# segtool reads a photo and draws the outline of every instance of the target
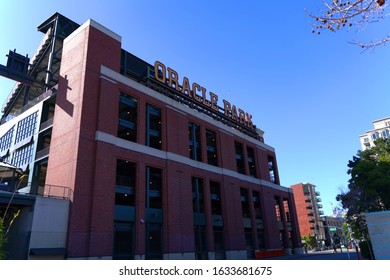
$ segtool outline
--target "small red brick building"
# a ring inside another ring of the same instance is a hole
[[[323,207],[321,203],[320,192],[316,191],[316,186],[312,184],[308,183],[301,183],[290,186],[293,191],[296,209],[299,225],[300,232],[301,236],[315,236],[318,247],[325,245],[325,239],[326,241],[325,230],[323,220],[321,217],[325,213],[321,210]]]

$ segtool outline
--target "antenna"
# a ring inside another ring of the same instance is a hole
[[[331,205],[332,211],[332,213],[335,217],[337,215],[336,211],[336,207],[333,206],[333,202],[329,201],[329,202]]]

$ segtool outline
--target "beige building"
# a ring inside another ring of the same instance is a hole
[[[388,118],[385,118],[373,121],[374,129],[368,131],[364,134],[360,135],[360,141],[362,148],[362,150],[365,150],[373,146],[374,146],[374,141],[380,138],[390,138],[390,117],[386,117]]]

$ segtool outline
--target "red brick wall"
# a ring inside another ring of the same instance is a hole
[[[108,252],[107,247],[111,247],[112,240],[108,241],[111,236],[106,233],[112,230],[108,226],[106,230],[101,231],[107,224],[100,224],[98,220],[105,221],[104,216],[109,216],[111,212],[104,212],[104,208],[112,208],[112,204],[107,204],[107,195],[103,193],[104,183],[104,178],[95,179],[95,171],[102,167],[97,165],[96,161],[101,162],[102,158],[97,152],[95,136],[99,118],[107,108],[101,104],[100,95],[100,66],[104,65],[119,72],[120,52],[120,43],[90,25],[75,31],[75,35],[65,40],[63,48],[59,87],[57,96],[47,175],[46,184],[66,187],[72,189],[74,196],[71,207],[68,234],[68,247],[69,257],[82,257],[91,255],[97,243]],[[110,119],[106,119],[101,126],[103,130],[109,130]],[[108,88],[103,85],[101,90],[110,90]],[[111,179],[109,187],[113,188]],[[109,222],[112,224],[112,217]]]
[[[299,223],[299,227],[301,236],[305,236],[313,234],[315,232],[312,230],[310,230],[310,228],[313,224],[309,223],[309,220],[312,218],[308,216],[308,208],[307,210],[305,206],[309,204],[304,201],[308,198],[304,195],[303,189],[303,185],[301,184],[297,184],[290,187],[293,189],[296,209],[297,214]]]

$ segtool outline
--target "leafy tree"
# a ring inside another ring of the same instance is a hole
[[[312,248],[316,247],[316,240],[315,236],[309,235],[305,236],[300,237],[305,241],[305,243],[309,246],[307,247]]]
[[[347,240],[350,240],[351,238],[351,231],[350,233],[348,225],[345,221],[345,223],[343,223],[342,228],[342,232],[344,236],[345,236]]]
[[[6,227],[6,222],[5,220],[7,216],[7,212],[10,208],[13,196],[12,196],[3,214],[0,210],[0,260],[4,259],[6,255],[6,253],[4,249],[4,246],[7,240],[7,234],[8,234],[13,223],[20,213],[20,209],[16,211],[12,211],[11,214],[13,217],[7,219],[7,225]],[[23,174],[19,179],[19,181],[18,185],[16,189],[19,189],[20,183],[21,185],[23,179],[27,177],[27,174]]]
[[[20,210],[18,210],[12,212],[12,216],[11,219],[8,219],[7,227],[6,224],[5,219],[0,217],[0,260],[4,259],[6,255],[6,251],[4,250],[4,246],[7,241],[7,235],[9,232],[12,225],[15,220],[19,215],[20,214]],[[4,217],[6,216],[5,214]],[[1,211],[0,213],[1,215]]]
[[[343,207],[348,209],[347,216],[350,217],[363,213],[390,209],[390,139],[380,138],[374,142],[375,146],[364,151],[359,151],[348,164],[349,169],[348,172],[351,176],[348,187],[349,191],[338,195],[336,199],[342,203]]]
[[[348,223],[351,227],[352,233],[353,233],[353,237],[355,240],[359,240],[366,239],[368,236],[368,230],[367,223],[365,219],[364,214],[360,214],[362,215],[355,215],[352,217],[348,218]]]
[[[0,216],[0,260],[4,259],[5,258],[5,254],[4,247],[6,241],[4,225],[4,221]]]
[[[366,238],[368,233],[367,224],[364,217],[364,213],[377,211],[390,210],[390,139],[380,138],[374,142],[375,146],[364,151],[359,151],[348,164],[348,172],[351,176],[348,186],[349,190],[337,195],[336,200],[340,201],[344,209],[348,209],[347,214],[348,222],[351,226],[354,234],[355,239]]]
[[[310,17],[314,19],[312,32],[315,33],[320,34],[322,30],[327,30],[334,32],[344,29],[349,29],[353,28],[359,31],[364,30],[368,24],[380,21],[385,18],[385,11],[388,6],[385,0],[327,0],[329,1],[323,0],[324,8],[319,10],[318,14],[307,11]],[[367,43],[357,42],[359,41],[352,42],[365,49],[374,48],[379,45],[386,44],[386,42],[390,41],[390,35],[386,35],[382,39],[378,39]]]

